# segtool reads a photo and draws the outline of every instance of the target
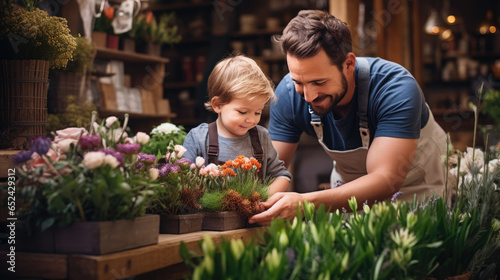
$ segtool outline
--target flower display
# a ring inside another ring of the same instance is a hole
[[[27,224],[44,230],[51,227],[65,227],[77,221],[104,221],[133,218],[144,215],[147,207],[154,197],[153,192],[158,173],[155,167],[155,156],[139,153],[147,138],[139,135],[141,142],[135,142],[124,133],[128,119],[126,114],[123,126],[116,117],[110,117],[99,124],[95,123],[89,131],[84,128],[67,128],[56,132],[53,140],[43,137],[35,139],[30,151],[20,151],[15,158],[19,178],[18,185],[24,206],[20,210],[19,217],[27,222]]]
[[[182,145],[187,134],[183,126],[177,126],[169,122],[161,124],[153,129],[150,133],[150,138],[147,143],[143,145],[141,152],[149,154],[153,154],[159,156],[165,155],[168,151],[168,147],[171,141],[173,145]],[[139,134],[135,137],[144,137]]]
[[[26,9],[15,9],[4,15],[0,19],[0,58],[10,59],[29,60],[33,59],[40,60],[47,60],[51,69],[57,69],[66,67],[67,63],[73,58],[73,53],[76,48],[76,39],[71,35],[67,24],[67,20],[61,17],[51,16],[45,11],[38,8],[34,8],[34,5],[28,5]]]

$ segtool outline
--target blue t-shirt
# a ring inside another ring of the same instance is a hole
[[[370,66],[370,74],[369,95],[367,112],[368,124],[371,139],[382,136],[391,137],[416,139],[420,137],[420,129],[424,127],[428,120],[429,114],[422,91],[414,78],[405,68],[395,63],[378,58],[366,58]],[[268,129],[272,140],[294,143],[298,142],[302,132],[317,138],[314,128],[310,123],[311,119],[307,102],[296,92],[294,84],[288,73],[276,88],[277,102],[271,102],[270,113],[270,120]],[[335,120],[332,112],[322,116],[323,130],[323,140],[329,149],[343,151],[357,148],[362,146],[357,115],[358,88],[356,87],[348,113],[344,118]],[[356,63],[355,74],[356,85],[358,82],[358,63]]]

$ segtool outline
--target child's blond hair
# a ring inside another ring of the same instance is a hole
[[[221,104],[228,104],[235,98],[243,98],[250,100],[260,98],[264,99],[268,101],[275,98],[274,89],[274,85],[264,73],[254,60],[243,55],[235,55],[219,61],[208,78],[207,88],[209,99],[205,104],[206,110],[213,111],[211,101],[214,97],[218,98],[217,102]]]

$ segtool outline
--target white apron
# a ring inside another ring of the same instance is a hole
[[[396,198],[399,200],[413,200],[414,194],[417,194],[417,199],[421,199],[424,194],[427,198],[435,192],[440,196],[442,196],[445,169],[441,160],[442,156],[446,154],[446,134],[443,130],[436,122],[429,108],[429,118],[426,125],[421,130],[416,153],[411,167],[406,176],[401,189],[402,195]],[[366,165],[366,160],[370,139],[370,135],[366,113],[369,94],[369,82],[370,78],[369,71],[369,64],[365,58],[358,58],[359,67],[358,74],[358,112],[360,127],[360,134],[363,146],[352,150],[342,151],[330,150],[323,141],[323,128],[321,122],[321,118],[310,110],[311,116],[311,123],[314,128],[320,144],[333,161],[333,169],[331,175],[330,181],[332,188],[356,179],[367,174]]]

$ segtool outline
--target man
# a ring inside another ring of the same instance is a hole
[[[334,162],[331,178],[332,189],[305,193],[277,193],[263,204],[267,210],[250,218],[251,223],[269,224],[273,217],[290,219],[294,217],[300,202],[309,201],[318,206],[322,204],[333,209],[348,208],[348,199],[355,195],[359,204],[386,200],[394,195],[404,194],[397,199],[412,199],[416,193],[419,198],[424,194],[428,197],[434,192],[441,195],[444,182],[444,168],[441,163],[441,157],[446,152],[446,134],[435,121],[426,103],[422,92],[412,75],[400,65],[378,58],[356,58],[352,51],[351,37],[347,24],[324,11],[302,11],[288,24],[279,40],[286,55],[290,73],[284,77],[276,89],[277,103],[271,106],[269,130],[274,145],[284,163],[289,166],[297,147],[300,135],[304,132],[315,137]]]

